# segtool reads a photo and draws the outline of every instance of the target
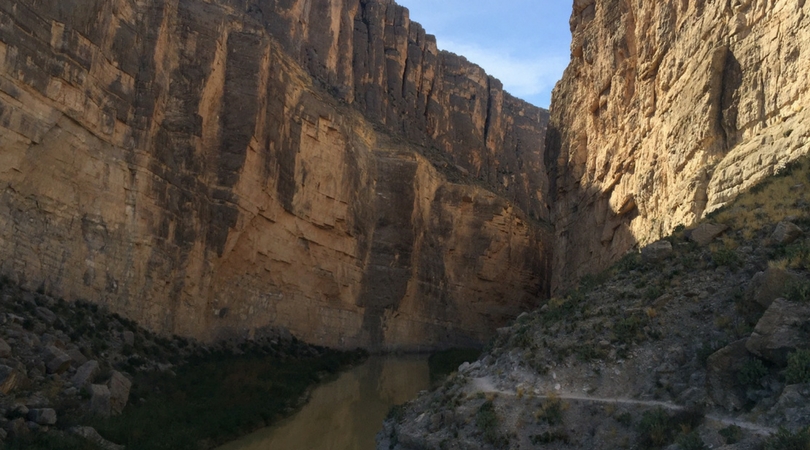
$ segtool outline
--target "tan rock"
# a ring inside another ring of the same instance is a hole
[[[810,321],[810,305],[796,303],[780,298],[775,300],[757,324],[754,331],[746,344],[747,349],[758,356],[783,366],[787,365],[788,355],[798,349],[805,349],[810,348],[810,333],[805,325]]]
[[[803,235],[803,230],[791,222],[784,221],[779,223],[772,234],[771,238],[776,244],[785,245],[795,242],[800,237]]]
[[[128,402],[130,391],[132,385],[131,381],[119,372],[115,371],[112,374],[111,378],[107,384],[109,388],[110,396],[110,405],[112,415],[117,415],[122,413]]]
[[[31,290],[43,286],[55,296],[100,302],[158,332],[211,340],[235,334],[246,336],[268,325],[285,329],[308,342],[344,348],[417,349],[478,344],[548,293],[551,250],[544,145],[548,113],[504,93],[502,84],[462,57],[437,50],[436,41],[391,0],[335,4],[335,8],[289,8],[268,4],[258,18],[221,2],[160,0],[155,4],[114,0],[93,3],[65,0],[57,11],[47,2],[8,0],[0,56],[0,245],[3,273],[19,274]],[[31,23],[50,25],[31,31]]]
[[[810,68],[810,53],[804,50],[810,42],[810,4],[788,0],[738,2],[732,8],[723,2],[626,2],[620,7],[606,0],[576,1],[572,17],[572,60],[552,97],[548,160],[557,162],[550,170],[556,232],[553,273],[555,289],[585,273],[598,272],[636,246],[642,247],[670,233],[678,225],[690,226],[786,164],[810,151],[810,84],[804,75]]]
[[[689,239],[701,246],[707,245],[727,230],[728,226],[720,224],[705,223],[700,225],[690,232]]]

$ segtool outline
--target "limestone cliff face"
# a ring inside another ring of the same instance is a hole
[[[549,291],[549,234],[539,221],[548,219],[543,143],[548,114],[504,93],[499,82],[462,58],[437,51],[435,41],[407,17],[407,11],[386,0],[217,0],[8,0],[0,7],[0,272],[67,299],[86,298],[135,319],[157,331],[212,339],[234,333],[253,333],[266,327],[283,327],[309,342],[333,346],[410,349],[480,343],[498,326],[533,305]]]
[[[810,67],[810,2],[788,0],[678,1],[656,2],[621,0],[575,0],[571,24],[573,34],[572,62],[554,93],[548,143],[548,158],[557,231],[554,285],[600,269],[637,244],[647,244],[681,224],[688,224],[720,206],[788,161],[808,152],[810,86],[805,75]]]

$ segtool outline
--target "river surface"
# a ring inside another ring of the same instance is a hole
[[[381,430],[383,421],[392,406],[404,403],[416,397],[418,392],[429,387],[429,371],[426,356],[387,357],[372,357],[366,363],[341,374],[338,379],[320,386],[314,390],[308,403],[295,415],[270,428],[264,429],[221,447],[217,450],[375,450],[375,435]]]

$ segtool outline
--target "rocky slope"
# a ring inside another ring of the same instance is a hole
[[[586,279],[566,296],[556,297],[540,309],[523,315],[510,327],[501,329],[490,350],[477,362],[465,364],[436,391],[424,394],[404,408],[393,411],[378,439],[378,449],[525,449],[529,448],[638,449],[795,449],[810,446],[810,341],[807,334],[810,321],[810,216],[807,209],[810,161],[805,158],[692,229],[680,229],[675,234],[623,259],[609,270]]]
[[[562,288],[586,273],[596,273],[637,245],[646,245],[682,224],[691,224],[773,172],[779,166],[808,152],[808,104],[810,88],[804,75],[810,65],[810,54],[804,50],[810,38],[810,3],[783,0],[643,2],[620,0],[575,0],[572,19],[572,61],[554,93],[548,143],[548,160],[556,236],[553,286]]]
[[[505,321],[537,303],[549,290],[550,247],[547,226],[547,181],[543,159],[547,113],[506,94],[499,82],[459,56],[437,51],[435,40],[409,19],[406,10],[387,0],[307,1],[164,0],[64,1],[10,0],[0,7],[0,271],[27,286],[70,300],[81,298],[102,304],[161,333],[175,333],[207,340],[236,334],[244,336],[272,323],[309,342],[345,348],[412,349],[480,343]]]

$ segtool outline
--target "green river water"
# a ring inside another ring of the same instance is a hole
[[[219,450],[373,450],[375,446],[375,436],[382,426],[383,421],[392,406],[404,403],[416,397],[419,391],[427,389],[430,383],[427,356],[390,356],[386,357],[372,357],[362,365],[341,374],[338,379],[318,387],[314,390],[309,401],[298,413],[274,426],[257,432],[219,448]]]

